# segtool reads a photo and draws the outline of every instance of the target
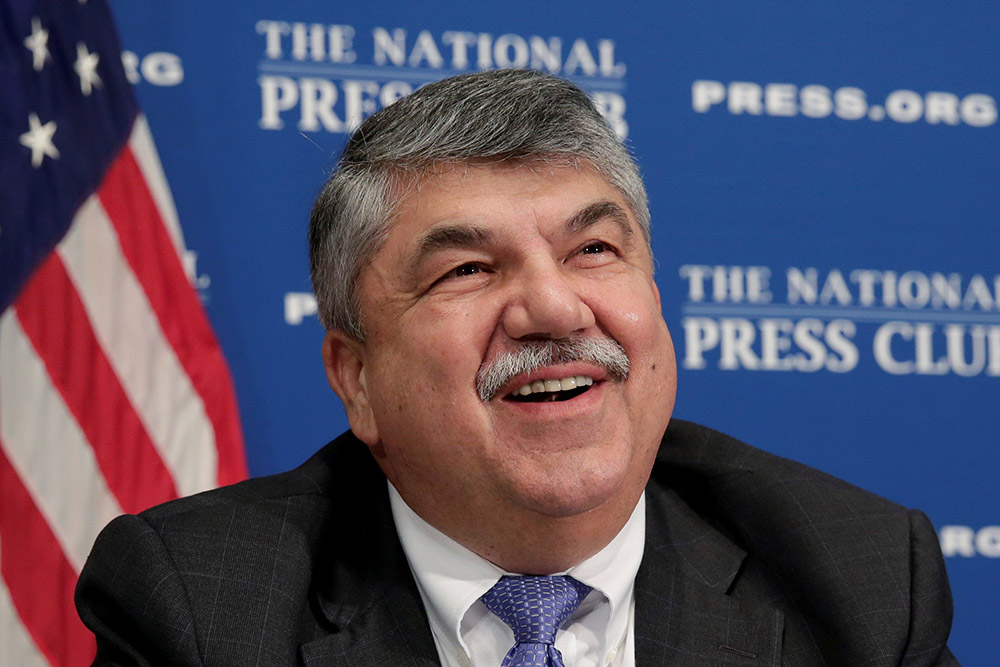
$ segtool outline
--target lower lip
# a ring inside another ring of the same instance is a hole
[[[504,407],[532,417],[554,419],[575,416],[591,411],[602,399],[605,388],[606,381],[598,381],[593,384],[589,390],[573,398],[563,401],[525,402],[504,399],[499,401]]]

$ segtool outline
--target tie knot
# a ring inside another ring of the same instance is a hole
[[[568,576],[504,576],[485,594],[480,598],[490,611],[496,615],[513,630],[516,643],[528,643],[553,644],[557,630],[573,612],[592,589],[588,586]]]

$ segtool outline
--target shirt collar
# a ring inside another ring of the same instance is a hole
[[[438,647],[453,654],[457,651],[468,654],[461,632],[462,621],[469,609],[507,572],[474,553],[423,520],[408,506],[393,486],[389,483],[390,504],[399,537],[425,606],[435,640],[446,645]],[[616,646],[622,641],[629,626],[634,581],[642,556],[645,537],[645,504],[643,493],[624,527],[601,551],[565,572],[599,592],[610,604],[604,646]],[[580,611],[593,610],[592,594]]]

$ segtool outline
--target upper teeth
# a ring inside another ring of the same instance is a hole
[[[536,380],[522,386],[513,393],[517,395],[525,396],[533,393],[565,391],[579,387],[588,386],[593,384],[593,379],[588,376],[579,375],[565,378],[561,380]]]

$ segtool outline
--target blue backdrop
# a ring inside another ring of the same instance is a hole
[[[567,76],[589,90],[637,156],[649,189],[663,313],[674,335],[680,368],[677,416],[705,423],[773,452],[806,462],[906,505],[924,509],[939,530],[957,602],[952,647],[964,665],[993,664],[992,636],[1000,621],[1000,503],[996,500],[1000,467],[1000,225],[997,217],[1000,141],[996,102],[1000,95],[1000,5],[990,2],[949,5],[929,0],[804,6],[801,2],[729,3],[710,0],[617,4],[561,0],[552,2],[348,4],[295,1],[148,3],[113,1],[128,67],[159,147],[190,249],[190,268],[232,368],[254,475],[293,467],[347,426],[342,410],[323,375],[306,259],[306,225],[312,201],[353,126],[374,110],[428,81],[481,67],[530,66]]]

